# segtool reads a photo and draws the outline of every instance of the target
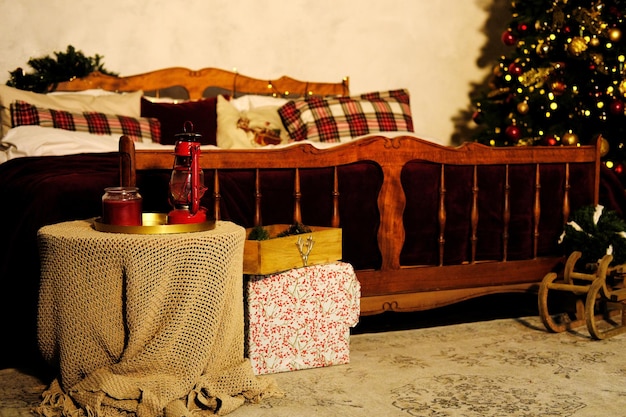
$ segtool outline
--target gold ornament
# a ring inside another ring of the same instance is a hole
[[[564,82],[559,80],[555,80],[557,81],[553,81],[550,85],[550,88],[553,93],[558,96],[562,95],[565,90],[566,90],[566,86]]]
[[[593,47],[598,47],[600,45],[600,41],[599,38],[598,38],[594,36],[594,37],[591,38],[589,42],[589,45]]]
[[[487,96],[490,99],[500,99],[504,97],[506,95],[510,93],[510,88],[499,88],[488,93]]]
[[[553,68],[532,68],[521,75],[519,78],[520,83],[526,87],[534,86],[538,88],[544,85],[545,82],[553,71]]]
[[[609,142],[604,137],[600,136],[599,140],[601,141],[600,146],[600,153],[603,158],[608,152],[609,152],[610,146]]]
[[[525,101],[518,103],[517,108],[518,113],[523,115],[527,114],[529,110],[529,106],[527,102]]]
[[[599,66],[603,64],[604,60],[604,58],[602,54],[598,53],[593,53],[589,55],[591,60],[596,66]]]
[[[621,81],[618,87],[619,90],[621,94],[625,97],[626,97],[626,80],[622,80],[624,81]]]
[[[535,49],[536,52],[539,57],[545,57],[549,54],[551,47],[549,44],[543,41],[539,41],[539,42]]]
[[[620,29],[618,28],[609,28],[607,32],[609,38],[612,42],[616,42],[620,41],[622,34]]]
[[[593,34],[599,34],[604,28],[606,24],[601,20],[601,13],[602,5],[600,1],[598,1],[598,5],[593,6],[596,8],[589,9],[585,9],[581,7],[577,8],[573,13],[574,20],[578,22]]]
[[[579,139],[577,135],[570,131],[569,131],[562,136],[562,142],[564,145],[573,146],[577,145],[579,143]]]
[[[567,48],[568,52],[573,55],[576,56],[580,56],[588,47],[586,42],[584,38],[580,37],[574,37],[571,41]]]

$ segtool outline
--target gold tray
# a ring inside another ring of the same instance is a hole
[[[97,231],[117,233],[140,234],[167,234],[180,233],[197,232],[211,230],[215,228],[215,220],[208,220],[202,223],[180,224],[167,224],[167,214],[161,213],[142,213],[142,226],[129,226],[113,225],[102,223],[100,216],[94,219],[94,227]]]

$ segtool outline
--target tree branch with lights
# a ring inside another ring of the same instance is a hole
[[[83,77],[95,71],[110,75],[119,75],[105,69],[102,60],[103,57],[97,54],[93,56],[87,56],[82,52],[69,45],[65,52],[58,51],[54,53],[54,57],[48,55],[37,58],[33,58],[29,59],[28,64],[33,70],[26,73],[22,68],[18,68],[10,73],[10,79],[5,84],[19,89],[41,93],[49,91],[50,87],[60,82],[67,81],[75,77]]]
[[[502,42],[512,49],[509,54],[500,58],[493,68],[488,88],[472,99],[475,106],[474,121],[478,126],[474,141],[493,146],[574,146],[602,141],[602,161],[624,180],[626,175],[626,76],[625,69],[626,53],[625,24],[626,2],[617,0],[593,1],[550,0],[526,0],[511,2],[512,20],[501,36]]]

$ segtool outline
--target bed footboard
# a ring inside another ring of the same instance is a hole
[[[374,314],[389,310],[408,311],[427,309],[490,293],[534,290],[547,272],[559,267],[563,259],[556,244],[571,211],[584,205],[598,204],[600,177],[600,152],[598,146],[493,148],[471,143],[456,148],[444,147],[410,136],[391,138],[375,136],[321,150],[306,143],[268,150],[206,150],[200,158],[209,190],[204,202],[218,219],[232,220],[244,226],[300,221],[309,225],[343,227],[343,260],[352,263],[362,286],[362,315]],[[137,181],[154,184],[154,172],[171,168],[171,155],[156,151],[136,151]]]

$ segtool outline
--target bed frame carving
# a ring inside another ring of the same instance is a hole
[[[78,91],[90,89],[101,89],[119,92],[127,92],[141,90],[148,95],[160,97],[161,91],[177,87],[181,87],[187,91],[187,99],[196,100],[211,94],[206,89],[215,88],[222,89],[234,96],[243,93],[251,93],[286,97],[310,95],[331,96],[349,95],[349,77],[344,77],[339,83],[311,82],[305,82],[286,76],[271,80],[264,80],[247,76],[234,71],[230,71],[214,68],[205,68],[198,70],[192,70],[180,67],[173,67],[125,77],[110,76],[99,72],[94,72],[83,78],[75,78],[69,81],[60,83],[51,88],[55,91]]]

